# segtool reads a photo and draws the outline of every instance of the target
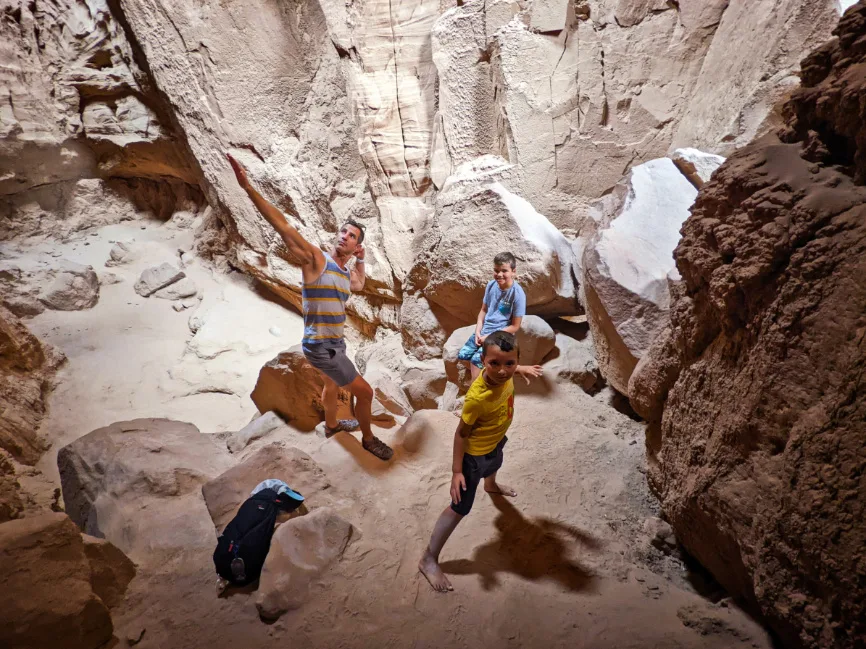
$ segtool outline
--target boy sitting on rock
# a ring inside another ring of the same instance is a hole
[[[514,490],[498,483],[495,476],[503,461],[503,448],[507,440],[506,433],[514,416],[514,396],[513,375],[519,372],[528,383],[530,376],[537,376],[539,367],[518,366],[518,347],[514,334],[504,331],[495,331],[485,336],[480,353],[483,369],[467,392],[460,420],[454,436],[451,490],[451,505],[443,511],[436,523],[429,543],[419,563],[419,568],[435,590],[442,592],[454,589],[439,565],[439,555],[444,545],[459,523],[471,510],[479,483],[483,480],[485,492],[512,497],[517,496]]]
[[[495,278],[486,285],[482,306],[477,318],[476,329],[458,353],[458,359],[469,363],[471,378],[475,382],[482,369],[481,348],[487,336],[496,331],[503,331],[514,335],[519,331],[526,309],[526,297],[522,288],[515,280],[516,257],[510,252],[504,252],[495,256],[493,262]]]

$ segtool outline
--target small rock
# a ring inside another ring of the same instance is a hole
[[[185,277],[185,273],[179,270],[167,262],[160,265],[149,268],[142,272],[141,276],[134,286],[135,292],[144,297],[148,297],[157,291],[176,282]]]
[[[99,282],[96,274],[91,266],[86,266],[70,262],[64,262],[59,269],[52,284],[38,299],[50,309],[65,311],[88,309],[96,305],[99,297]]]
[[[101,285],[112,285],[117,284],[122,282],[123,280],[120,276],[114,273],[107,272],[99,275],[99,280]]]
[[[175,302],[172,304],[172,308],[177,312],[183,311],[185,308],[181,302]]]
[[[227,440],[227,447],[231,453],[237,453],[242,450],[252,442],[260,438],[284,424],[283,420],[275,412],[268,412],[254,420],[242,429],[230,436]]]
[[[127,635],[126,639],[129,646],[133,646],[139,643],[143,638],[147,628],[142,627],[139,631],[134,631],[128,634]]]
[[[112,247],[109,253],[110,259],[105,262],[105,266],[110,267],[122,264],[129,263],[133,258],[131,248],[128,243],[122,242],[117,242]]]
[[[269,330],[269,331],[272,335],[276,337],[281,337],[282,333],[280,328],[276,326],[271,326]]]
[[[197,288],[194,282],[189,277],[183,277],[182,279],[170,285],[160,289],[153,293],[154,297],[164,299],[175,300],[192,297],[197,293]]]

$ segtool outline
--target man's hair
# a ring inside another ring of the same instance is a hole
[[[496,255],[493,260],[494,266],[498,266],[504,264],[509,264],[513,271],[516,267],[516,257],[510,252],[503,252]]]
[[[482,351],[481,355],[484,359],[489,348],[494,346],[498,347],[504,352],[509,352],[513,351],[519,354],[519,347],[515,335],[502,330],[491,333],[487,336],[482,345]]]
[[[362,244],[365,237],[365,226],[354,220],[350,219],[344,222],[340,229],[342,229],[347,226],[352,226],[358,229],[360,233],[358,239],[357,243]]]

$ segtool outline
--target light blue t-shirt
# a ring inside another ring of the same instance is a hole
[[[495,280],[491,280],[486,287],[483,302],[488,308],[482,327],[481,335],[484,336],[504,328],[510,325],[513,317],[524,317],[526,309],[526,297],[524,292],[517,282],[513,283],[511,287],[503,291],[499,287]]]

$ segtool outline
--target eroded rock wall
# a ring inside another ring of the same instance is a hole
[[[680,541],[731,591],[755,603],[789,647],[858,647],[866,640],[866,579],[864,513],[866,501],[866,394],[862,378],[866,361],[866,207],[863,104],[866,97],[866,3],[848,11],[836,31],[836,38],[803,61],[803,86],[784,107],[787,124],[781,139],[771,133],[735,153],[701,190],[674,257],[683,280],[671,302],[671,323],[638,366],[629,387],[633,405],[652,422],[648,438],[649,478]]]

